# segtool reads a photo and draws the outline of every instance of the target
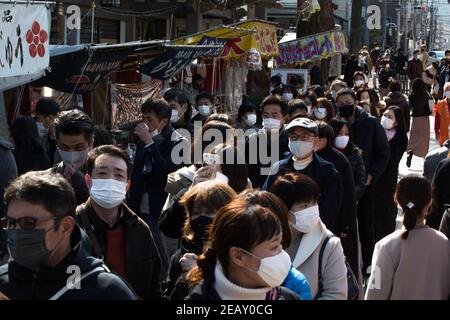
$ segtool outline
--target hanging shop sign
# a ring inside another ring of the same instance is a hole
[[[53,58],[51,64],[51,72],[33,84],[35,86],[47,86],[60,91],[78,94],[82,94],[94,90],[110,74],[114,71],[120,68],[121,64],[128,56],[130,49],[115,50],[98,50],[87,49],[66,54]]]
[[[162,80],[167,80],[175,75],[197,58],[206,56],[210,57],[219,56],[227,40],[228,39],[220,39],[209,37],[203,37],[199,43],[193,46],[171,47],[163,54],[140,67],[140,71],[145,74],[152,76],[154,78]],[[203,47],[204,46],[218,46],[217,48]]]
[[[347,52],[344,33],[340,31],[334,31],[330,32],[324,33],[308,37],[301,38],[279,44],[279,55],[277,59],[277,65],[291,65],[304,62],[306,60],[316,60],[329,58],[337,54],[342,54]]]
[[[9,4],[1,4],[0,17],[0,78],[7,77],[34,74],[38,73],[46,69],[49,65],[49,46],[50,24],[51,15],[49,6],[38,4],[21,4],[16,2]]]

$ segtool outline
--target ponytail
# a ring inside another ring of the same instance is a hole
[[[409,202],[404,208],[402,205],[402,209],[404,213],[403,224],[406,230],[402,235],[402,239],[406,240],[408,238],[409,232],[410,231],[416,226],[418,216],[419,216],[420,212],[418,213],[416,208],[412,202]]]
[[[187,282],[191,287],[197,284],[203,280],[210,281],[214,281],[214,272],[216,264],[217,259],[217,255],[212,248],[207,248],[205,252],[201,255],[199,257],[197,261],[197,267],[188,272],[187,277]]]

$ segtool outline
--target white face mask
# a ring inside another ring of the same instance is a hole
[[[264,118],[263,121],[263,127],[268,130],[278,130],[281,126],[281,120],[270,118]]]
[[[381,124],[384,129],[389,130],[393,128],[394,126],[394,121],[391,119],[390,119],[383,115],[381,119]]]
[[[173,109],[172,108],[170,122],[173,123],[177,123],[180,118],[178,111],[179,110]]]
[[[327,114],[327,111],[325,107],[319,106],[318,108],[314,110],[314,115],[317,120],[321,120],[326,118]]]
[[[349,140],[349,136],[345,135],[341,135],[343,136],[337,136],[334,141],[333,144],[336,148],[341,149],[345,149],[347,147]]]
[[[257,118],[256,114],[248,114],[244,117],[244,121],[248,126],[252,126],[256,123],[257,119]]]
[[[223,182],[228,184],[229,180],[229,178],[221,172],[219,171],[217,171],[216,174],[216,176],[214,180],[219,182]]]
[[[122,182],[114,179],[92,179],[92,185],[90,191],[90,196],[92,200],[102,208],[109,209],[114,208],[120,205],[125,198],[126,194],[127,184],[126,182]]]
[[[284,101],[287,102],[293,99],[293,94],[291,93],[283,93],[283,97],[282,95]]]
[[[298,211],[292,213],[295,217],[295,224],[292,224],[293,227],[300,232],[304,233],[308,233],[316,226],[319,221],[320,217],[319,209],[318,205],[317,205]]]
[[[152,131],[151,130],[150,134],[152,137],[152,138],[156,137],[160,133],[158,129],[156,129]]]
[[[60,155],[63,162],[66,166],[72,165],[75,169],[80,170],[84,165],[87,159],[89,151],[89,149],[86,149],[82,151],[69,152],[58,149]]]
[[[43,123],[41,122],[36,122],[37,127],[39,135],[40,138],[41,136],[41,138],[46,135],[48,134],[48,129],[46,128],[45,127]]]
[[[203,116],[208,116],[211,112],[211,107],[208,105],[200,105],[198,108],[199,113]]]
[[[302,159],[308,156],[313,153],[314,149],[314,145],[313,142],[297,141],[289,141],[289,145],[288,145],[291,152],[297,159]]]
[[[240,250],[260,260],[260,265],[258,270],[256,271],[246,267],[249,271],[255,272],[265,281],[270,288],[274,288],[279,286],[283,283],[287,276],[291,267],[292,263],[289,255],[283,250],[277,255],[261,259],[257,256],[243,249]]]
[[[448,98],[450,98],[450,91],[446,91],[445,93],[445,97]]]
[[[355,80],[355,85],[358,87],[364,85],[365,82],[362,80],[357,80],[356,82]]]

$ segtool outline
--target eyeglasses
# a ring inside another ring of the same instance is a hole
[[[61,217],[38,218],[36,217],[24,217],[16,219],[10,217],[6,217],[1,219],[0,220],[0,227],[5,230],[8,230],[15,229],[17,224],[18,226],[19,224],[20,229],[25,230],[31,230],[35,229],[37,223],[43,221],[57,220],[61,218]]]
[[[298,134],[290,134],[289,136],[289,140],[296,141],[309,141],[313,139],[314,137],[314,135],[306,134],[296,135]]]

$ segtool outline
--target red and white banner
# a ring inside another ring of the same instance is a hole
[[[49,60],[50,54],[49,50],[51,14],[50,9],[46,5],[29,3],[27,4],[11,3],[13,4],[2,4],[0,12],[0,46],[1,50],[0,59],[0,78],[4,77],[17,76],[37,73],[45,69],[49,66]]]

